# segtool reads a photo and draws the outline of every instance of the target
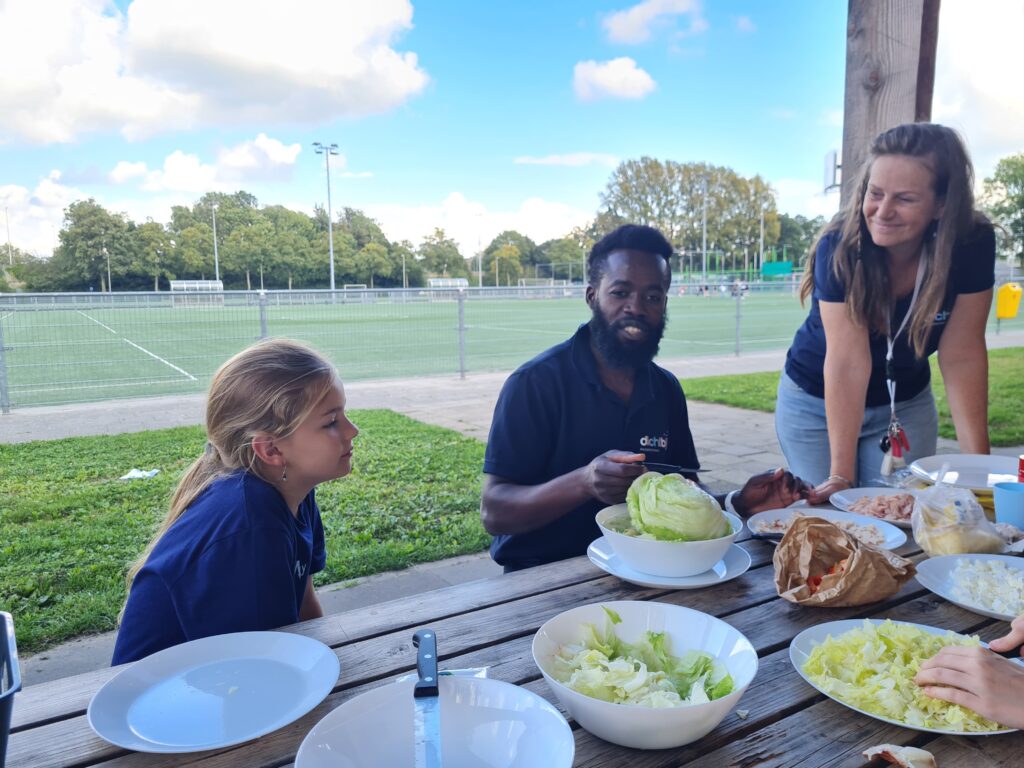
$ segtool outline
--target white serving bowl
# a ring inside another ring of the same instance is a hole
[[[597,514],[595,520],[606,539],[619,557],[634,570],[647,574],[666,577],[686,577],[706,572],[723,558],[736,537],[743,529],[743,522],[739,517],[727,512],[723,513],[730,522],[731,533],[712,540],[685,542],[662,541],[626,535],[606,527],[609,520],[623,515],[629,520],[627,505],[623,503],[604,508]]]
[[[566,720],[552,704],[526,689],[493,679],[442,675],[439,679],[440,692],[441,756],[445,768],[571,768],[574,756],[574,738]],[[379,768],[414,765],[414,680],[408,679],[379,687],[348,700],[322,719],[309,733],[300,746],[295,763],[296,768]]]
[[[661,749],[681,746],[700,739],[717,726],[736,704],[756,674],[758,663],[756,651],[744,635],[722,620],[688,608],[664,603],[639,601],[612,601],[581,606],[554,616],[538,630],[532,645],[534,659],[561,704],[584,729],[609,742],[636,749]],[[707,703],[668,709],[661,709],[611,703],[578,693],[552,677],[550,673],[559,646],[578,643],[583,639],[583,624],[592,623],[603,628],[606,620],[604,606],[616,611],[623,621],[614,628],[619,637],[628,642],[636,642],[647,630],[668,633],[672,655],[679,656],[691,649],[705,651],[724,664],[734,681],[734,691],[728,695]]]

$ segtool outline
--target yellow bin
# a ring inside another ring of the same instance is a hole
[[[996,310],[996,320],[1016,318],[1021,302],[1022,290],[1020,283],[1006,283],[999,288],[997,293]]]

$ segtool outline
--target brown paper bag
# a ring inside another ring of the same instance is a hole
[[[840,607],[864,605],[888,598],[916,573],[916,568],[912,562],[887,550],[875,548],[862,542],[827,520],[811,516],[797,518],[790,526],[774,552],[775,580],[779,596],[796,604],[823,607]],[[848,559],[843,573],[827,574],[828,570],[844,559]],[[821,576],[822,580],[819,588],[812,595],[807,580]]]

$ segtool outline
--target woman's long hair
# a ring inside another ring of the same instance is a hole
[[[883,335],[890,335],[889,319],[891,302],[889,262],[884,250],[874,243],[867,228],[862,208],[874,159],[887,155],[902,155],[917,158],[932,171],[936,198],[943,206],[940,216],[925,232],[921,255],[925,266],[923,281],[909,321],[908,338],[916,355],[923,358],[934,318],[942,306],[952,265],[952,254],[956,243],[970,237],[976,225],[988,221],[974,206],[972,165],[960,135],[948,127],[927,123],[910,123],[889,129],[875,138],[859,174],[854,194],[820,234],[810,252],[801,288],[801,301],[813,293],[815,257],[821,240],[832,233],[839,233],[833,256],[833,271],[845,289],[845,303],[851,321]]]
[[[334,367],[316,351],[298,342],[282,339],[272,339],[260,342],[238,353],[220,367],[211,381],[206,408],[207,445],[204,453],[186,470],[173,495],[168,513],[143,553],[131,566],[127,575],[128,589],[163,535],[193,502],[218,478],[244,469],[262,477],[263,468],[252,447],[253,438],[260,432],[278,438],[287,437],[302,423],[337,381]]]

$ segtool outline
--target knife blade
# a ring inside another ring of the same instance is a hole
[[[430,629],[420,629],[413,635],[413,642],[417,650],[417,667],[418,679],[414,686],[415,713],[414,717],[415,768],[441,768],[440,705],[438,679],[436,634]]]
[[[648,469],[663,473],[690,473],[707,472],[710,470],[695,468],[690,468],[679,465],[670,464],[655,462],[644,461],[640,463]]]

